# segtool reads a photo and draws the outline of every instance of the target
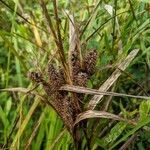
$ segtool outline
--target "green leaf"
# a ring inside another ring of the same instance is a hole
[[[145,150],[144,146],[142,142],[141,142],[137,144],[138,149],[141,150]]]
[[[150,1],[148,0],[138,0],[145,3],[148,3]]]
[[[11,96],[7,101],[5,105],[5,111],[6,115],[8,115],[11,109],[12,103],[12,101]]]
[[[105,136],[102,140],[99,140],[97,141],[99,145],[100,144],[101,147],[103,144],[103,147],[107,146],[108,144],[112,143],[119,137],[126,127],[127,124],[123,122],[120,122],[116,124],[111,130],[109,134]]]
[[[150,110],[150,101],[143,101],[140,105],[139,111],[140,115],[140,120],[143,120],[147,118]]]
[[[43,120],[38,131],[37,137],[36,140],[34,147],[34,149],[39,150],[40,150],[40,148],[42,144],[45,133],[45,120]]]
[[[145,119],[140,121],[133,129],[128,132],[119,140],[108,150],[111,150],[112,149],[122,142],[126,140],[127,140],[128,137],[132,135],[141,128],[150,122],[150,117],[149,117],[145,118]]]
[[[6,114],[3,110],[1,106],[0,107],[0,117],[4,126],[4,127],[8,127],[9,123],[8,119],[7,118]]]

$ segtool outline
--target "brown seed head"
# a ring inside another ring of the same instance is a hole
[[[86,73],[87,71],[88,75],[93,75],[95,71],[96,62],[97,58],[97,52],[94,48],[94,50],[92,50],[89,52],[87,54],[84,59],[84,67]]]
[[[74,75],[72,76],[77,75],[81,68],[80,66],[80,62],[77,50],[76,50],[72,52],[71,57],[71,61],[72,71],[72,75]]]
[[[64,76],[62,71],[57,71],[56,68],[54,68],[53,64],[49,64],[48,69],[49,82],[52,86],[51,89],[52,87],[53,91],[57,91],[65,82],[64,80]]]
[[[43,81],[43,78],[41,73],[37,72],[29,72],[28,75],[29,78],[35,82],[39,83]]]
[[[86,87],[87,82],[88,78],[88,77],[87,73],[79,72],[74,78],[74,85],[76,85]]]

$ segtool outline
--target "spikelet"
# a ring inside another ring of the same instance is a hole
[[[62,101],[63,102],[62,107],[62,115],[63,113],[62,118],[63,118],[65,123],[66,123],[66,125],[69,129],[70,130],[74,129],[73,128],[73,121],[74,123],[73,118],[73,111],[72,106],[70,102],[70,96],[69,98],[67,94]]]
[[[57,70],[55,69],[53,64],[49,64],[48,67],[48,76],[50,81],[58,80],[59,76]]]
[[[54,68],[53,64],[49,64],[48,68],[48,72],[49,82],[52,86],[51,89],[52,87],[52,91],[54,91],[54,92],[58,90],[64,83],[65,82],[64,79],[63,73],[58,71]]]
[[[41,73],[37,72],[30,72],[29,71],[28,76],[32,81],[39,83],[43,81],[43,78]]]
[[[88,77],[87,73],[79,72],[74,78],[74,85],[83,86],[81,87],[86,87],[87,82],[88,78]]]
[[[72,132],[73,126],[73,119],[72,115],[73,117],[72,106],[70,104],[70,97],[68,97],[68,95],[63,94],[59,92],[58,92],[54,94],[53,97],[53,98],[50,102],[54,108],[60,116],[62,119],[65,125],[70,132]]]
[[[60,68],[59,71],[59,77],[61,81],[62,84],[65,84],[65,73],[63,69],[64,68]]]
[[[48,83],[45,81],[43,81],[42,84],[45,91],[48,96],[53,96],[51,95],[55,92],[53,92],[53,88],[52,84]]]
[[[71,133],[72,132],[73,124],[72,109],[70,104],[69,106],[69,100],[68,93],[64,91],[58,91],[61,86],[65,83],[64,74],[64,73],[63,69],[60,69],[57,71],[52,64],[49,64],[48,68],[48,72],[49,80],[51,87],[50,87],[52,91],[51,96],[52,100],[50,101],[53,106],[58,113],[61,117],[62,118],[65,125],[68,129]]]
[[[95,70],[96,63],[97,57],[97,52],[94,48],[94,50],[92,50],[89,52],[87,54],[84,59],[83,65],[84,63],[84,69],[88,74],[90,76],[94,74]]]
[[[73,52],[72,50],[71,57],[71,67],[72,71],[71,69],[72,75],[72,76],[77,75],[81,68],[80,63],[80,61],[78,56],[78,52],[79,51],[75,50]]]

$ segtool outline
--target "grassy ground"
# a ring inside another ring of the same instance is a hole
[[[120,1],[114,0],[96,0],[68,1],[28,0],[21,1],[17,0],[0,0],[0,149],[31,149],[35,150],[42,149],[46,150],[51,149],[102,149],[133,149],[146,150],[150,148],[150,101],[150,72],[150,4],[148,0],[124,0]],[[54,72],[48,69],[50,64],[54,66]],[[63,76],[59,76],[62,69],[63,71]],[[79,67],[80,72],[75,74]],[[63,83],[60,82],[63,77]],[[90,52],[93,53],[88,57]],[[65,101],[66,98],[70,99]]]

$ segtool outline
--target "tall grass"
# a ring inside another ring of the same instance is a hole
[[[150,3],[145,0],[125,0],[119,1],[115,0],[107,1],[109,0],[59,1],[48,1],[42,0],[38,1],[0,0],[0,145],[1,149],[42,149],[46,150],[51,149],[111,149],[149,149],[150,129],[150,115],[149,117],[150,107],[149,97],[150,91],[150,18]],[[53,65],[57,72],[63,71],[63,75],[64,79],[63,84],[56,84],[48,72],[49,63]],[[92,51],[96,52],[97,58],[93,59],[87,55]],[[69,102],[57,97],[62,93],[69,99]],[[75,66],[72,62],[72,56],[76,56],[79,61]],[[81,72],[81,78],[75,76],[79,65]],[[35,77],[39,77],[32,80],[28,77],[30,73],[34,73]],[[91,74],[90,65],[90,61],[95,71]],[[71,109],[72,114],[67,114],[68,108]]]

